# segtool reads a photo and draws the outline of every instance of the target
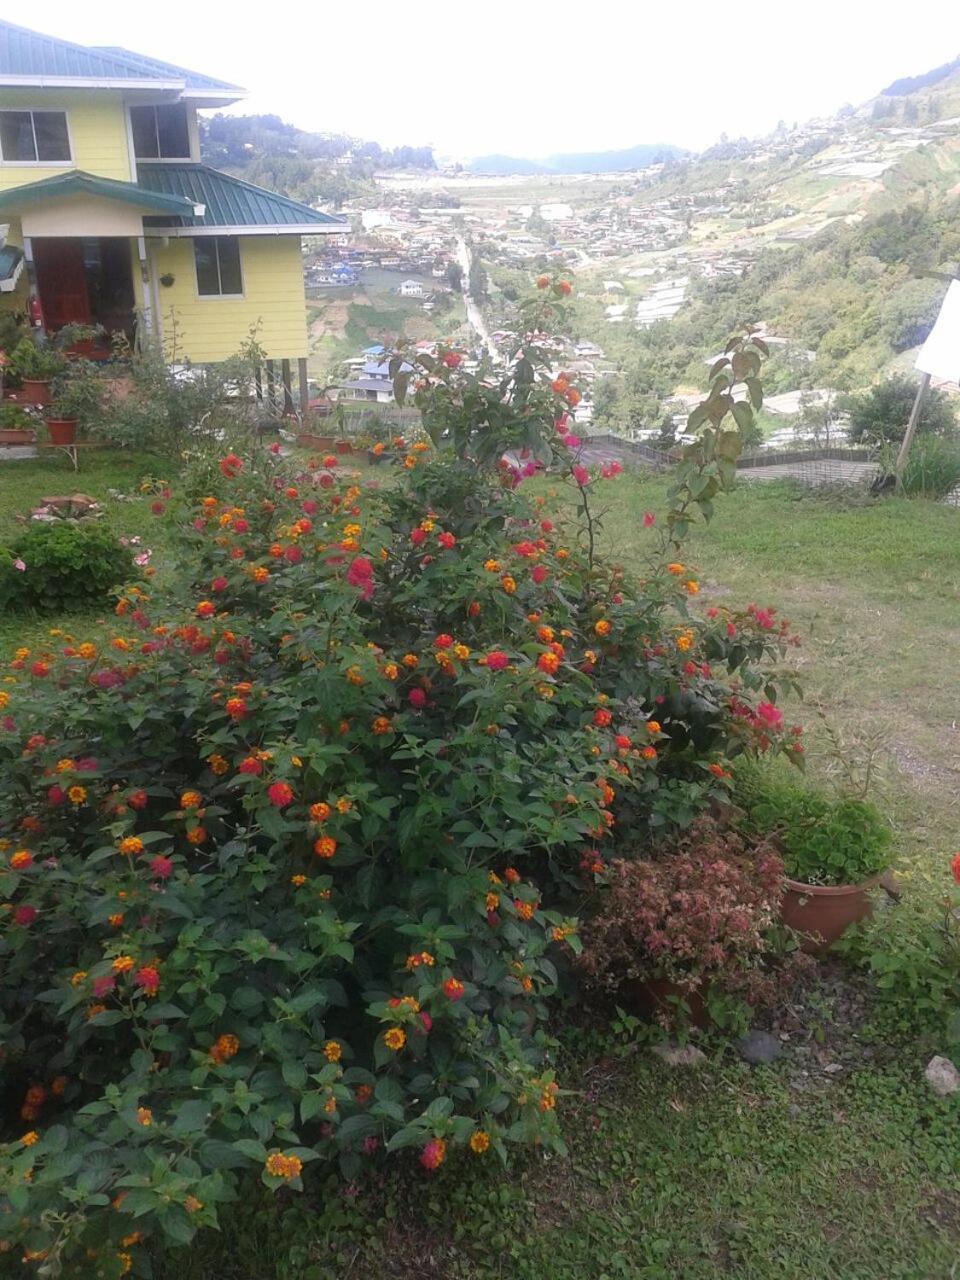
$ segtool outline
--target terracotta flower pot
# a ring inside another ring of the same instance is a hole
[[[780,905],[780,916],[784,924],[805,936],[801,946],[804,951],[815,953],[826,950],[841,937],[849,925],[869,917],[872,913],[872,906],[868,891],[876,885],[881,878],[879,874],[858,884],[835,886],[822,886],[787,880]]]
[[[343,440],[335,440],[335,449],[338,454],[345,455],[353,452],[353,446],[349,441]]]
[[[302,432],[297,437],[297,445],[303,447],[325,453],[332,453],[335,448],[335,441],[333,437],[328,437],[316,435],[308,432]]]
[[[45,406],[51,404],[51,389],[49,380],[42,380],[22,378],[20,397],[21,402],[39,406]]]
[[[50,443],[54,445],[65,446],[74,444],[76,440],[77,428],[77,420],[66,418],[45,418]]]
[[[689,1024],[700,1029],[710,1025],[710,1017],[706,1007],[702,985],[691,989],[667,979],[656,979],[642,980],[638,979],[630,983],[624,994],[638,1015],[652,1021],[662,1012],[675,1017],[678,1011],[675,1000],[685,1001],[689,1011]]]
[[[20,429],[6,428],[0,430],[0,444],[7,445],[28,445],[33,443],[35,439],[35,433],[29,429]]]

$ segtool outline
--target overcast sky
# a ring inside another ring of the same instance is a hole
[[[892,79],[927,70],[960,55],[960,9],[950,1],[810,0],[797,4],[729,5],[690,0],[547,0],[487,0],[399,3],[395,0],[273,0],[267,5],[206,0],[164,0],[162,6],[47,0],[16,21],[79,43],[120,44],[248,87],[251,96],[236,110],[277,113],[300,127],[353,134],[386,145],[431,143],[443,154],[462,157],[491,152],[538,157],[559,151],[612,149],[640,142],[669,142],[692,148],[708,146],[724,131],[731,136],[765,134],[782,118],[790,124],[872,96]]]

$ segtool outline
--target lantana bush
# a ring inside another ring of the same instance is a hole
[[[300,468],[269,450],[224,453],[197,501],[156,505],[183,530],[180,584],[153,597],[135,583],[118,596],[115,636],[46,653],[17,651],[0,682],[0,1049],[4,1104],[0,1150],[0,1249],[23,1256],[42,1276],[148,1274],[145,1240],[185,1244],[256,1176],[270,1188],[300,1188],[310,1162],[338,1165],[348,1179],[396,1152],[425,1176],[458,1160],[504,1159],[518,1143],[559,1151],[563,1084],[555,1076],[547,1015],[579,944],[575,906],[605,875],[619,844],[681,823],[727,793],[731,755],[800,748],[777,705],[788,631],[758,610],[690,610],[698,585],[679,554],[685,529],[729,480],[743,410],[731,388],[760,365],[752,343],[741,339],[718,368],[667,514],[646,520],[652,570],[640,581],[598,554],[594,489],[615,479],[582,465],[568,413],[577,396],[570,379],[546,375],[538,335],[559,320],[567,281],[545,281],[521,348],[506,374],[465,375],[456,350],[423,358],[397,396],[414,395],[433,443],[401,448],[389,478],[365,482],[328,456]],[[574,489],[579,517],[557,515],[532,476],[549,466]]]

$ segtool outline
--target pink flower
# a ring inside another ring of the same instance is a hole
[[[509,661],[508,656],[505,652],[497,650],[492,650],[486,656],[486,665],[489,671],[499,671],[506,668]]]
[[[656,514],[649,512],[644,512],[642,519],[643,528],[648,528],[654,525],[656,518]]]
[[[37,909],[30,905],[22,905],[17,907],[13,914],[14,923],[25,927],[31,925],[35,920],[37,916]]]
[[[47,799],[49,804],[55,807],[62,806],[66,801],[66,795],[63,789],[57,785],[50,787],[47,793]]]
[[[229,581],[223,576],[218,576],[213,579],[211,583],[211,591],[217,593],[226,590]]]
[[[753,615],[757,624],[761,629],[768,630],[773,629],[775,625],[773,610],[767,610],[758,608],[753,611]]]
[[[421,688],[412,688],[408,694],[408,701],[411,706],[416,709],[421,709],[426,705],[427,699],[426,693]]]
[[[362,1140],[361,1148],[364,1154],[370,1155],[375,1153],[379,1146],[379,1139],[371,1135],[369,1135]]]
[[[756,710],[758,718],[769,728],[775,730],[779,729],[782,725],[783,715],[781,711],[773,704],[765,701],[758,704]]]
[[[443,1161],[445,1154],[445,1141],[435,1138],[426,1144],[420,1153],[419,1160],[422,1166],[431,1171],[436,1170]]]
[[[151,874],[154,878],[161,879],[166,879],[172,874],[173,864],[171,859],[162,855],[157,855],[150,861],[149,866]]]
[[[576,483],[582,487],[588,485],[590,478],[588,470],[580,464],[575,464],[571,469],[571,473]]]
[[[112,976],[106,975],[95,979],[93,983],[93,996],[100,997],[115,989],[116,984],[115,980]]]
[[[275,442],[270,445],[269,450],[271,454],[276,455],[280,453],[281,446],[280,446],[279,442]]]
[[[356,587],[362,599],[366,601],[370,599],[373,593],[373,567],[371,561],[363,556],[356,556],[351,563],[346,574],[346,581],[352,586]]]
[[[425,1011],[420,1011],[418,1017],[425,1032],[428,1033],[432,1028],[432,1017]]]
[[[138,554],[134,558],[134,564],[139,567],[143,567],[147,565],[151,559],[152,553],[151,549]]]
[[[13,568],[20,572],[24,572],[27,567],[25,563],[21,558],[16,558],[13,563]]]
[[[582,443],[581,438],[573,434],[567,434],[562,437],[562,443],[570,448],[578,448]]]

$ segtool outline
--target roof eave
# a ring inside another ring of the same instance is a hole
[[[166,227],[153,225],[144,228],[144,236],[152,238],[162,237],[171,238],[190,238],[212,236],[272,235],[276,236],[287,235],[305,236],[310,235],[341,234],[349,229],[349,224],[345,222],[334,224],[254,224],[195,226],[176,226]]]
[[[186,82],[181,80],[137,78],[103,77],[74,77],[68,76],[0,74],[0,86],[13,87],[124,89],[143,89],[184,92],[186,88]]]

